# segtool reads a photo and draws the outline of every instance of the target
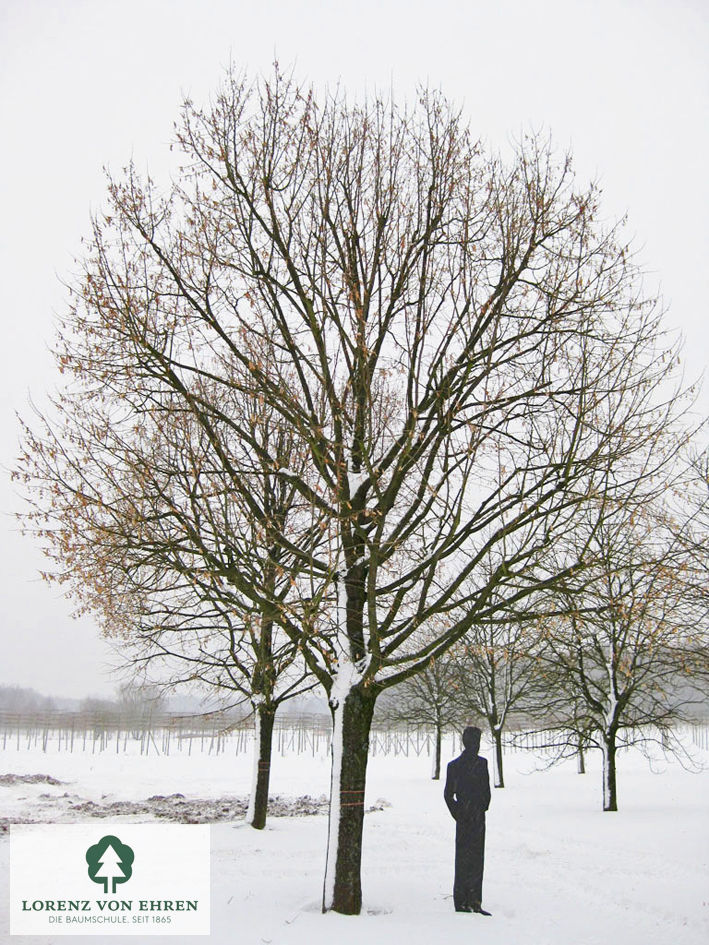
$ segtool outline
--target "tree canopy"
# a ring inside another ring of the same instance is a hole
[[[640,273],[618,228],[603,224],[596,186],[578,187],[568,156],[557,157],[541,136],[527,136],[506,161],[473,139],[460,113],[440,94],[424,90],[413,107],[377,97],[354,103],[340,90],[320,96],[277,71],[269,80],[230,73],[209,108],[186,102],[175,138],[184,158],[181,171],[167,192],[131,167],[109,182],[108,207],[96,218],[74,304],[62,327],[57,359],[68,380],[45,430],[27,434],[24,470],[36,489],[38,525],[62,577],[85,605],[130,627],[142,602],[159,586],[167,609],[180,607],[181,586],[244,630],[244,614],[272,627],[328,692],[335,723],[330,835],[324,907],[358,913],[361,901],[359,870],[368,731],[377,694],[421,671],[477,624],[501,617],[580,568],[585,550],[549,555],[587,501],[601,502],[628,477],[645,474],[631,459],[652,447],[672,408],[658,399],[675,353],[661,353],[660,304],[644,294]],[[287,514],[266,495],[287,497]]]

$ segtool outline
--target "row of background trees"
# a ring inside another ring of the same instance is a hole
[[[381,709],[387,720],[429,725],[437,733],[438,749],[434,760],[433,777],[440,777],[440,741],[443,731],[476,718],[487,730],[495,752],[495,786],[504,787],[503,737],[511,729],[548,728],[561,758],[578,754],[580,770],[584,770],[583,752],[594,747],[603,753],[603,810],[617,811],[616,755],[619,748],[655,742],[683,756],[686,750],[674,733],[678,725],[706,715],[707,644],[706,621],[706,587],[688,552],[689,521],[685,519],[683,537],[645,508],[621,509],[601,523],[594,522],[594,537],[588,545],[584,567],[575,580],[544,598],[548,608],[479,626],[468,632],[462,642],[416,677],[406,682]],[[586,541],[581,521],[570,541]],[[690,538],[689,547],[696,548],[696,531]]]
[[[685,490],[689,393],[676,382],[677,350],[663,337],[659,300],[648,296],[621,229],[602,223],[597,186],[578,187],[568,156],[557,157],[541,136],[528,136],[505,161],[472,139],[459,113],[440,94],[424,91],[412,109],[378,97],[353,105],[341,91],[320,97],[277,70],[272,78],[253,81],[232,71],[208,109],[186,101],[175,137],[184,161],[167,191],[129,167],[109,184],[106,210],[97,216],[69,311],[60,326],[56,360],[65,378],[52,405],[26,429],[17,476],[28,485],[33,509],[26,518],[54,564],[48,571],[125,646],[136,666],[177,683],[200,684],[251,703],[258,728],[252,823],[264,823],[273,717],[283,701],[318,685],[334,715],[330,820],[323,908],[356,914],[361,908],[360,861],[369,731],[380,694],[433,682],[446,688],[447,654],[463,652],[473,668],[465,683],[496,736],[512,709],[542,685],[554,696],[547,707],[585,743],[597,739],[606,757],[606,809],[614,809],[614,746],[623,725],[639,726],[681,667],[699,668],[705,622],[700,574],[706,566],[699,518],[668,498]],[[686,606],[673,607],[679,585],[687,591]]]

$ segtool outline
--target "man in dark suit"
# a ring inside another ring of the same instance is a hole
[[[482,886],[484,862],[485,816],[491,798],[487,760],[478,755],[482,730],[475,727],[467,727],[462,734],[464,749],[461,755],[448,764],[444,797],[447,805],[456,822],[456,838],[454,900],[455,909],[459,912],[474,912],[486,915],[491,914],[482,909]]]

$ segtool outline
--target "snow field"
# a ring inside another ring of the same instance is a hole
[[[542,761],[527,753],[507,754],[507,788],[494,791],[488,818],[484,902],[493,918],[454,913],[452,902],[454,824],[442,800],[443,782],[430,781],[430,757],[377,756],[370,759],[366,807],[384,798],[392,806],[365,815],[363,876],[364,908],[359,918],[320,913],[327,835],[327,817],[272,818],[263,832],[242,824],[221,823],[212,827],[212,933],[208,939],[173,936],[169,941],[239,945],[384,945],[434,945],[438,942],[496,945],[705,945],[709,936],[709,770],[694,774],[659,758],[654,773],[640,752],[628,751],[619,756],[619,813],[601,812],[600,755],[587,757],[588,774],[577,776],[573,762],[542,771]],[[89,799],[142,799],[158,793],[212,798],[249,792],[252,760],[245,754],[151,756],[52,752],[8,749],[1,756],[0,773],[46,773],[70,784],[0,784],[0,817],[36,816],[41,793],[60,798],[65,791]],[[331,759],[321,755],[273,754],[271,793],[293,796],[327,794]],[[0,911],[7,900],[9,845],[7,836],[0,838]],[[28,938],[38,945],[87,941],[82,935]],[[445,762],[458,752],[451,738],[444,745]],[[6,915],[0,921],[0,940],[10,942]],[[98,935],[88,941],[109,943],[114,937]]]

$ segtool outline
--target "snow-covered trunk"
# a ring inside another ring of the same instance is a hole
[[[435,740],[433,764],[432,775],[433,780],[440,780],[441,759],[442,737],[442,726],[440,718],[437,718],[435,728]]]
[[[376,697],[356,684],[339,700],[333,711],[332,767],[327,856],[323,901],[323,912],[331,910],[345,914],[359,914],[362,900],[361,883],[361,864],[365,790],[370,730]]]
[[[603,744],[603,811],[617,811],[616,764],[616,754],[615,733],[611,732],[606,735]]]
[[[616,738],[620,708],[618,700],[617,673],[617,656],[614,636],[610,635],[608,642],[607,670],[608,674],[608,706],[606,716],[606,726],[603,735],[603,811],[617,811],[616,768]]]
[[[255,706],[254,719],[254,748],[252,786],[246,818],[246,822],[256,829],[263,829],[266,824],[272,748],[272,739],[275,716],[275,708],[264,703]]]
[[[490,664],[489,688],[486,698],[486,718],[495,748],[494,788],[504,788],[504,769],[502,747],[502,729],[506,713],[503,709],[502,716],[498,710],[496,694],[497,687],[496,674],[496,664],[494,658],[489,656]]]

